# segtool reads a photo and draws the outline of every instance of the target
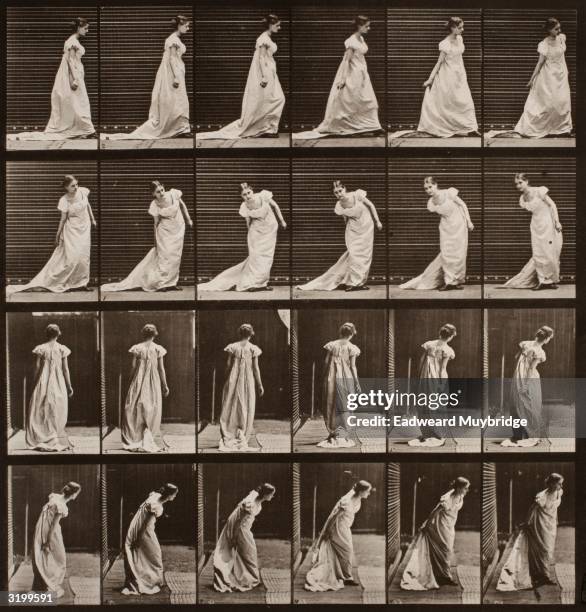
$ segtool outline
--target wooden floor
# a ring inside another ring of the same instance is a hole
[[[100,454],[100,427],[67,427],[67,436],[60,439],[62,445],[72,444],[73,448],[56,453],[50,452],[31,450],[26,447],[25,436],[25,430],[17,430],[8,440],[8,453],[12,455],[33,455],[40,456],[62,454],[70,455],[87,454]]]
[[[161,425],[161,435],[155,438],[155,441],[159,447],[163,448],[164,452],[181,454],[184,453],[195,453],[196,428],[194,423],[183,424],[177,423],[167,424],[165,423]],[[114,428],[102,439],[102,452],[110,454],[122,454],[131,455],[136,452],[124,450],[121,437],[121,432],[119,428]]]
[[[352,437],[356,446],[349,448],[340,448],[330,449],[318,447],[317,443],[327,439],[328,435],[328,431],[322,417],[307,420],[295,434],[293,444],[295,453],[305,453],[309,452],[318,453],[361,453],[361,445],[360,441],[356,436]]]
[[[249,447],[257,450],[248,452],[268,452],[289,453],[291,449],[291,433],[290,422],[286,421],[271,419],[255,419],[253,432],[249,442]],[[209,423],[198,435],[198,452],[209,453],[221,453],[218,449],[220,437],[220,429],[219,424],[213,424]]]
[[[232,148],[244,149],[251,148],[288,148],[290,145],[290,137],[289,133],[280,133],[277,137],[271,138],[266,137],[256,138],[245,138],[228,140],[226,139],[198,139],[196,135],[196,147],[199,148],[223,149]]]

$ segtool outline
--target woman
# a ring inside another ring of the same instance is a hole
[[[312,554],[312,565],[305,578],[305,589],[313,592],[336,591],[348,586],[358,586],[358,582],[353,578],[354,553],[351,528],[356,514],[360,511],[363,499],[367,499],[373,490],[371,483],[364,480],[359,480],[353,486],[351,490],[338,500],[321,531],[309,554]]]
[[[101,287],[101,291],[108,292],[126,291],[136,289],[140,289],[147,292],[176,289],[179,278],[185,231],[185,222],[192,228],[193,224],[186,206],[182,198],[182,191],[175,189],[165,190],[164,186],[158,181],[151,182],[154,199],[151,203],[148,212],[154,219],[156,245],[150,250],[144,258],[125,279],[117,283],[106,284]]]
[[[548,194],[548,188],[543,186],[539,187],[532,187],[526,175],[518,172],[515,176],[515,185],[520,193],[519,206],[532,214],[530,227],[531,237],[532,257],[518,274],[511,278],[504,284],[503,288],[540,290],[557,289],[560,276],[560,258],[563,241],[562,227],[559,221],[557,206]]]
[[[256,404],[256,387],[260,398],[264,395],[264,389],[262,383],[258,360],[263,351],[250,341],[255,334],[252,325],[245,323],[240,326],[238,330],[239,340],[226,346],[224,350],[228,355],[225,380],[222,395],[222,407],[220,419],[220,433],[219,450],[224,452],[241,451],[254,451],[257,449],[247,446],[252,433]]]
[[[272,193],[265,190],[255,193],[248,183],[241,183],[241,196],[243,201],[238,214],[246,220],[248,231],[247,241],[248,245],[248,256],[244,261],[229,268],[221,273],[210,281],[198,285],[199,291],[225,291],[233,289],[237,291],[249,291],[272,290],[268,286],[276,244],[279,222],[284,230],[287,227],[278,204],[274,201]]]
[[[236,591],[243,592],[254,588],[260,584],[260,575],[258,564],[257,548],[252,531],[252,526],[256,517],[262,510],[262,504],[273,499],[276,489],[272,484],[265,483],[258,486],[239,502],[228,518],[222,530],[213,554],[213,561],[214,575],[213,586],[215,590],[223,593]]]
[[[61,493],[51,493],[38,518],[34,532],[32,565],[33,569],[33,584],[31,590],[42,592],[53,592],[57,598],[61,598],[65,593],[63,588],[66,572],[66,554],[61,527],[61,520],[68,517],[68,503],[76,499],[81,490],[81,484],[71,481],[62,488]]]
[[[167,483],[156,492],[151,492],[148,497],[141,505],[133,517],[126,535],[124,550],[125,583],[121,593],[125,595],[155,594],[159,592],[164,583],[162,551],[155,530],[156,520],[164,514],[164,504],[174,500],[178,493],[178,487],[171,483]]]
[[[449,361],[455,359],[455,351],[448,345],[457,335],[457,330],[454,325],[447,323],[440,328],[438,339],[425,342],[422,346],[423,351],[419,369],[419,380],[418,391],[429,397],[431,394],[448,393],[448,377],[447,366]],[[409,446],[435,447],[444,445],[445,441],[444,437],[431,426],[427,425],[421,425],[421,437],[408,442]],[[418,406],[418,416],[424,419],[433,417],[435,413],[424,406]]]
[[[264,18],[265,31],[256,39],[255,50],[250,68],[242,102],[241,117],[218,131],[197,133],[197,139],[237,139],[241,138],[277,136],[282,112],[285,102],[285,97],[278,77],[274,55],[277,50],[277,45],[272,41],[272,36],[280,31],[281,23],[280,18],[272,13]]]
[[[86,138],[96,133],[91,118],[90,104],[86,88],[84,68],[82,61],[85,51],[80,39],[88,34],[89,26],[89,21],[78,16],[70,24],[73,34],[65,41],[62,59],[55,80],[51,96],[51,115],[44,132],[28,132],[8,136],[8,140],[62,140],[76,138]]]
[[[497,585],[497,591],[515,591],[527,589],[534,589],[544,585],[558,585],[555,573],[555,547],[557,531],[557,514],[563,493],[563,486],[564,478],[560,474],[552,473],[545,480],[546,489],[537,493],[530,509],[526,523],[521,526],[514,542],[513,548],[500,574]]]
[[[345,239],[347,250],[332,267],[319,277],[297,288],[301,290],[322,290],[329,291],[337,289],[340,285],[344,286],[346,291],[364,290],[369,289],[366,285],[372,260],[374,237],[374,225],[379,231],[383,228],[374,205],[367,197],[367,193],[360,189],[348,193],[346,187],[339,181],[334,181],[333,190],[337,201],[334,211],[336,215],[342,216],[346,224]]]
[[[504,440],[501,445],[507,447],[529,447],[537,445],[545,434],[545,428],[542,416],[542,396],[540,376],[537,366],[546,361],[546,356],[543,346],[549,343],[554,335],[554,330],[548,326],[542,326],[537,330],[534,340],[519,342],[520,349],[516,356],[516,362],[515,369],[511,383],[511,398],[513,417],[527,420],[527,425],[513,429],[513,435],[511,439]]]
[[[365,56],[368,50],[364,37],[370,30],[370,18],[360,15],[354,21],[355,33],[344,42],[346,51],[336,74],[329,96],[324,119],[315,130],[294,134],[293,139],[312,139],[327,136],[347,136],[372,132],[378,132],[382,129],[378,116],[378,104],[368,71]]]
[[[468,243],[468,232],[474,229],[466,203],[458,195],[458,190],[452,187],[440,190],[435,177],[429,176],[424,179],[424,189],[430,197],[427,204],[428,211],[439,215],[440,252],[420,275],[400,285],[401,289],[429,290],[436,289],[442,291],[461,290],[466,281],[466,266]]]
[[[465,477],[457,477],[451,484],[448,492],[441,496],[439,502],[422,525],[411,547],[411,556],[403,573],[400,585],[401,589],[421,591],[440,588],[445,585],[459,585],[453,577],[450,569],[454,553],[455,527],[459,512],[463,505],[464,498],[470,489],[470,483]]]
[[[28,449],[40,451],[55,452],[66,450],[71,447],[65,430],[68,416],[68,398],[73,397],[73,391],[68,364],[68,357],[71,353],[70,349],[57,341],[61,334],[59,326],[55,324],[48,324],[45,331],[47,342],[35,347],[33,353],[36,357],[34,381],[34,386],[29,402],[26,423],[25,441]],[[61,444],[62,439],[67,441],[66,445]]]
[[[471,133],[478,133],[478,126],[475,114],[475,107],[467,80],[466,72],[463,60],[463,55],[465,48],[462,36],[464,29],[464,21],[459,17],[450,17],[446,24],[448,35],[439,43],[439,58],[429,77],[424,83],[425,93],[417,132],[444,138],[460,135],[467,135]]]
[[[90,192],[88,188],[79,186],[78,180],[72,175],[65,175],[62,184],[65,193],[60,199],[57,207],[61,214],[60,220],[55,239],[55,250],[43,268],[30,282],[23,285],[11,285],[6,288],[7,295],[34,289],[60,293],[77,289],[89,290],[88,285],[90,277],[91,227],[97,226],[88,197]]]
[[[159,335],[156,326],[152,324],[146,324],[141,331],[143,342],[132,346],[129,351],[132,355],[132,361],[131,382],[126,396],[124,410],[122,414],[121,435],[124,449],[129,451],[158,452],[162,450],[155,442],[155,437],[160,436],[160,429],[162,410],[162,398],[169,396],[169,388],[167,384],[164,357],[168,351],[153,340]]]
[[[329,433],[328,438],[318,443],[317,446],[323,448],[347,448],[356,446],[354,440],[350,438],[347,423],[348,410],[346,409],[348,393],[359,393],[361,389],[355,361],[362,351],[350,340],[357,334],[356,326],[350,322],[346,322],[339,328],[339,338],[324,345],[326,352],[322,385],[322,409],[325,425]]]
[[[129,134],[102,134],[100,138],[114,140],[134,139],[139,140],[154,140],[189,135],[191,131],[189,120],[189,104],[185,80],[185,67],[182,57],[186,51],[186,47],[181,40],[181,36],[189,32],[191,21],[183,15],[178,15],[171,20],[175,30],[165,41],[163,57],[157,73],[152,93],[148,120]]]

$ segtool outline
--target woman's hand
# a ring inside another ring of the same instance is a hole
[[[382,222],[378,221],[377,220],[376,225],[377,230],[381,231],[383,228]]]
[[[558,220],[556,223],[555,221],[555,230],[559,233],[563,232],[562,231],[562,225],[561,225]]]
[[[259,397],[263,397],[264,395],[264,387],[261,385],[259,385],[258,388]]]
[[[260,83],[261,88],[265,88],[267,86],[268,82],[268,80],[264,77],[262,77]]]
[[[178,79],[174,79],[172,84],[175,89],[179,88],[180,84],[179,80]]]
[[[340,90],[344,88],[346,84],[345,79],[343,79],[339,81],[337,85],[337,89]]]
[[[42,551],[50,551],[51,549],[50,542],[48,541],[46,542],[44,542],[41,546]]]
[[[59,246],[61,242],[61,236],[60,234],[56,236],[54,242],[54,246]]]
[[[527,84],[527,88],[531,89],[532,88],[534,83],[534,79],[532,78]]]
[[[284,221],[282,221],[281,224],[282,229],[286,229],[287,227],[287,223]]]
[[[423,87],[426,88],[430,87],[433,83],[433,79],[428,79],[423,83]]]
[[[73,389],[70,385],[67,390],[68,397],[72,397],[74,393]]]
[[[470,220],[469,222],[468,220],[467,225],[469,231],[473,231],[474,229],[474,225]]]
[[[170,393],[170,390],[168,386],[166,385],[164,385],[162,389],[163,398],[164,397],[168,397]]]
[[[77,80],[74,79],[71,83],[70,85],[72,90],[74,91],[78,89],[79,85]]]
[[[95,219],[94,220],[93,218],[91,222],[93,227],[96,228],[97,228],[97,223]]]
[[[187,222],[187,225],[191,228],[193,228],[193,222],[190,217],[186,222]]]

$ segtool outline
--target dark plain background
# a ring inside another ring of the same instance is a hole
[[[286,102],[281,119],[280,132],[288,131],[290,54],[290,22],[289,9],[265,2],[255,3],[255,7],[218,7],[217,3],[199,2],[196,8],[195,36],[196,44],[196,106],[197,128],[202,131],[217,129],[240,118],[242,101],[257,38],[266,30],[263,19],[268,13],[276,13],[281,20],[281,30],[271,38],[279,47],[274,57],[280,82],[286,97]]]
[[[195,224],[194,205],[193,164],[192,160],[167,159],[102,161],[100,167],[100,194],[103,226],[100,233],[101,249],[100,274],[102,283],[121,280],[127,276],[155,245],[154,218],[147,212],[153,199],[151,181],[159,180],[167,190],[173,188],[182,191],[184,201],[192,219]],[[195,279],[194,230],[186,224],[182,259],[181,263],[179,285],[193,284]]]
[[[198,159],[196,163],[197,223],[197,276],[200,281],[207,280],[248,257],[247,232],[246,220],[238,214],[242,200],[240,195],[241,183],[247,182],[256,193],[266,189],[273,193],[273,198],[280,208],[289,229],[283,230],[279,224],[276,249],[271,274],[271,283],[288,284],[290,276],[290,246],[291,224],[289,159],[284,159],[249,156],[245,158],[218,158]]]
[[[481,160],[477,158],[411,158],[390,158],[388,171],[389,225],[391,235],[389,241],[389,277],[392,284],[403,282],[422,273],[426,267],[440,252],[439,231],[440,216],[427,210],[428,196],[423,187],[425,176],[434,176],[440,189],[458,188],[460,198],[466,203],[475,229],[468,234],[467,276],[468,282],[479,282],[481,277],[482,227],[482,171]]]
[[[484,161],[484,272],[487,282],[504,282],[519,272],[532,256],[530,227],[531,213],[519,206],[520,194],[515,187],[514,178],[517,172],[525,173],[533,187],[547,186],[549,195],[556,204],[563,234],[560,271],[563,282],[575,282],[576,274],[576,163],[574,158],[538,158],[506,157],[501,158],[489,158]]]
[[[341,180],[349,191],[363,189],[376,207],[383,229],[379,232],[375,227],[373,259],[369,277],[371,283],[386,283],[386,233],[388,229],[385,201],[385,160],[372,158],[336,158],[319,156],[293,160],[292,190],[293,194],[293,281],[301,283],[323,274],[346,251],[344,218],[334,213],[336,199],[333,194],[333,180]]]
[[[100,120],[103,131],[131,131],[148,119],[152,92],[156,76],[164,51],[165,39],[176,30],[170,20],[179,14],[193,19],[193,6],[188,4],[162,4],[158,6],[100,6],[100,97],[101,105]],[[193,103],[193,23],[191,30],[180,38],[188,49],[183,56],[187,91],[191,107]],[[192,109],[189,117],[194,118]]]
[[[292,50],[292,119],[293,131],[308,130],[317,127],[324,117],[328,98],[337,70],[345,52],[344,42],[355,32],[354,20],[357,15],[365,15],[371,19],[371,29],[365,40],[369,49],[366,60],[371,81],[378,101],[380,123],[384,126],[386,80],[385,75],[386,19],[384,10],[366,6],[346,7],[338,6],[334,8],[325,4],[309,7],[294,7],[292,11],[293,25]]]
[[[107,415],[107,426],[120,426],[118,401],[122,401],[122,410],[129,386],[132,360],[132,355],[128,352],[131,346],[142,342],[141,329],[146,323],[152,323],[158,328],[159,336],[154,340],[167,350],[164,361],[170,395],[163,399],[162,422],[193,423],[195,419],[195,316],[194,311],[165,311],[145,312],[105,312],[102,316],[102,331],[105,366],[105,396]],[[119,379],[122,385],[119,390]]]
[[[256,406],[256,418],[273,418],[291,420],[288,331],[276,310],[262,310],[245,310],[200,311],[198,316],[199,360],[199,419],[212,419],[213,383],[213,372],[216,371],[215,386],[215,408],[214,420],[218,422],[222,407],[222,390],[226,378],[225,374],[228,355],[224,350],[227,345],[238,341],[238,329],[241,324],[248,323],[252,325],[255,332],[252,342],[260,347],[263,352],[258,361],[265,394],[261,399],[257,391]]]
[[[572,108],[575,116],[576,110],[576,72],[577,15],[575,10],[557,8],[553,2],[550,9],[506,9],[496,10],[486,9],[483,14],[483,70],[484,129],[513,129],[522,114],[525,102],[529,92],[527,85],[538,60],[537,46],[546,36],[543,26],[547,18],[554,17],[561,21],[562,30],[567,36],[566,62],[568,66],[570,87],[572,94]]]
[[[481,124],[481,107],[482,53],[481,39],[482,33],[481,11],[476,9],[444,9],[389,8],[387,12],[387,31],[388,117],[392,131],[417,128],[425,89],[422,86],[431,73],[439,57],[438,45],[448,34],[445,24],[449,17],[458,16],[464,20],[464,30],[463,37],[465,46],[464,59],[468,83],[474,100],[477,122]]]
[[[80,186],[90,189],[88,198],[99,227],[97,162],[73,160],[69,161],[44,161],[40,162],[12,161],[6,163],[6,273],[7,285],[30,281],[45,265],[55,249],[55,238],[61,214],[57,208],[59,200],[64,193],[62,186],[63,177],[67,174],[75,174]],[[98,231],[92,228],[92,242],[90,272],[90,285],[97,283],[98,269]]]
[[[98,312],[58,313],[37,313],[24,312],[7,314],[7,358],[9,366],[9,391],[7,395],[12,427],[25,428],[25,416],[34,386],[34,370],[36,357],[31,352],[38,345],[46,342],[45,329],[49,323],[59,324],[62,334],[58,341],[66,346],[72,351],[68,361],[74,396],[69,398],[67,426],[99,426],[99,369]],[[26,398],[24,387],[26,377]]]
[[[6,50],[6,119],[7,133],[38,130],[43,131],[51,115],[51,94],[55,78],[62,59],[64,43],[73,32],[69,24],[76,17],[86,18],[90,25],[89,33],[80,40],[86,52],[82,60],[85,72],[85,82],[88,93],[94,125],[97,129],[98,107],[98,13],[95,4],[87,3],[64,6],[48,2],[46,6],[11,6],[6,8]]]

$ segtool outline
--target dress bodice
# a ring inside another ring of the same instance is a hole
[[[271,36],[266,32],[264,32],[257,38],[255,48],[259,49],[262,47],[266,47],[268,54],[272,57],[277,52],[278,48],[277,44],[273,40]]]
[[[169,219],[178,220],[179,215],[183,219],[180,209],[180,200],[182,196],[182,191],[175,189],[171,189],[168,191],[172,203],[168,205],[161,205],[156,199],[151,202],[149,209],[149,214],[154,217],[159,217],[163,219]]]
[[[438,340],[432,340],[424,343],[422,346],[426,353],[427,357],[433,359],[439,363],[441,363],[446,356],[450,360],[455,358],[455,352],[450,346],[445,343]]]
[[[538,53],[546,58],[546,63],[557,66],[559,68],[566,69],[565,55],[566,47],[566,38],[565,34],[559,34],[556,38],[554,42],[552,42],[547,38],[541,41],[538,46]]]
[[[365,57],[368,52],[368,47],[363,37],[357,38],[354,34],[345,41],[345,49],[352,49],[353,53],[350,65],[358,68],[366,70],[366,61]]]
[[[455,40],[447,37],[440,42],[439,46],[439,50],[445,54],[445,60],[450,67],[455,68],[463,68],[463,54],[465,50],[465,46],[461,35],[458,35]]]
[[[430,197],[428,201],[427,207],[429,211],[439,214],[441,216],[449,217],[455,212],[461,211],[455,200],[458,194],[458,189],[451,187],[447,189],[439,190],[437,198]]]
[[[68,356],[72,353],[69,348],[57,342],[48,342],[34,347],[33,354],[41,357],[44,361],[58,365],[60,365],[63,358]]]
[[[68,516],[68,507],[62,494],[55,493],[51,493],[47,502],[43,507],[42,512],[46,514],[50,523],[56,515],[60,515],[64,518]]]
[[[228,345],[224,350],[232,355],[235,360],[241,360],[247,362],[251,362],[253,358],[262,355],[262,350],[258,346],[247,341],[246,343],[235,342]]]
[[[358,357],[361,353],[359,348],[351,342],[343,339],[338,339],[327,343],[324,347],[331,355],[335,359],[349,362],[351,357]]]
[[[165,51],[168,53],[172,47],[177,48],[178,53],[181,58],[186,52],[186,47],[179,36],[175,32],[166,39],[165,44]]]
[[[151,341],[147,341],[139,344],[133,345],[128,351],[135,356],[141,361],[148,362],[152,364],[157,364],[159,357],[163,357],[167,352],[164,347]]]
[[[542,347],[534,341],[523,341],[519,343],[520,352],[517,363],[517,374],[523,378],[539,378],[540,375],[537,369],[538,364],[546,361],[546,354]]]

